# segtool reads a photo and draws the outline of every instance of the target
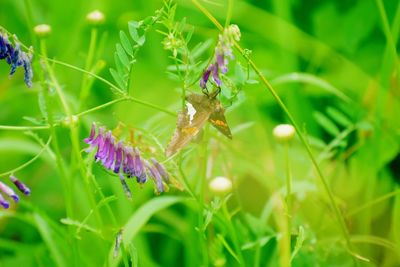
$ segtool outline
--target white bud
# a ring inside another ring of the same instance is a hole
[[[293,139],[295,133],[295,129],[292,125],[288,124],[280,124],[273,129],[273,134],[277,141],[284,142],[291,141],[289,140]]]
[[[35,25],[34,30],[35,34],[39,37],[47,37],[51,32],[51,26],[47,24],[41,24],[36,26]]]
[[[239,41],[241,37],[241,33],[239,27],[235,24],[231,24],[228,29],[228,30],[230,34],[233,38],[235,41]]]
[[[62,122],[62,123],[65,127],[69,127],[71,125],[76,125],[78,123],[79,119],[79,117],[75,115],[72,115],[70,121],[70,117],[66,117]]]
[[[212,192],[218,195],[224,195],[232,191],[232,181],[225,177],[219,176],[210,181],[209,183],[209,187]]]
[[[89,23],[93,25],[97,25],[101,24],[105,21],[105,17],[103,13],[102,12],[98,10],[95,10],[87,14],[86,18]]]

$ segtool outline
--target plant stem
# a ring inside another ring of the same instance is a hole
[[[0,130],[4,130],[21,131],[26,131],[43,130],[47,130],[51,127],[50,125],[38,126],[16,126],[0,125]]]
[[[208,257],[208,247],[207,243],[206,229],[204,229],[204,225],[205,217],[204,212],[205,190],[207,179],[207,153],[208,139],[207,132],[208,128],[207,125],[204,128],[203,141],[200,147],[201,149],[199,163],[200,170],[199,171],[200,174],[198,179],[199,193],[200,197],[199,198],[199,227],[200,239],[202,246],[203,262],[203,266],[209,266]]]
[[[292,216],[292,179],[290,166],[289,153],[289,142],[285,142],[284,146],[285,154],[285,158],[286,180],[286,205],[287,229],[287,238],[288,254],[289,260],[288,258],[286,262],[288,262],[290,267],[291,265],[291,238]]]
[[[388,45],[391,54],[394,61],[395,68],[397,72],[397,75],[400,75],[400,68],[395,42],[394,42],[389,23],[388,18],[386,14],[382,0],[375,0],[376,4],[377,5],[383,26],[383,31],[385,35]]]
[[[0,173],[0,177],[2,176],[6,176],[14,173],[28,166],[41,156],[41,155],[48,147],[52,139],[51,137],[50,137],[45,145],[33,158],[19,166],[9,171],[2,173]]]
[[[96,45],[97,41],[98,31],[97,27],[92,27],[91,32],[89,47],[85,65],[85,70],[88,71],[92,68],[94,56],[96,49]],[[89,94],[90,87],[91,87],[89,82],[88,81],[88,76],[84,75],[82,79],[81,87],[80,92],[80,98],[79,103],[80,107],[82,107],[84,102],[85,102]]]

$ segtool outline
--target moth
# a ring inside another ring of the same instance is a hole
[[[191,94],[186,97],[186,106],[178,115],[177,126],[173,136],[166,150],[166,156],[169,157],[175,154],[193,139],[196,137],[204,125],[208,121],[219,131],[227,137],[232,139],[232,135],[224,114],[225,110],[219,101],[216,97],[220,91],[217,91],[210,94]]]

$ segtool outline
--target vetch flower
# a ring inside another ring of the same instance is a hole
[[[126,196],[127,196],[128,199],[132,199],[132,195],[130,190],[127,184],[123,175],[124,174],[119,173],[120,183],[121,181],[122,186]]]
[[[120,142],[118,142],[116,152],[116,159],[114,167],[114,171],[115,173],[119,173],[122,161],[123,155],[123,144],[120,140]]]
[[[30,195],[31,190],[23,183],[21,181],[20,182],[18,178],[13,175],[12,176],[11,174],[10,179],[18,189],[21,192],[26,195]]]
[[[0,182],[0,191],[1,191],[5,194],[10,197],[16,202],[20,201],[19,200],[19,198],[17,194],[12,189],[2,182]]]
[[[7,202],[1,194],[0,195],[0,205],[4,207],[2,208],[8,209],[10,205],[8,201]]]
[[[0,34],[0,59],[5,59],[7,63],[11,66],[10,73],[10,77],[13,75],[18,67],[23,66],[24,72],[24,80],[27,86],[30,87],[32,86],[32,81],[33,75],[31,63],[32,57],[31,51],[28,53],[23,52],[21,49],[21,45],[17,40],[14,48],[11,43],[10,43],[6,35]],[[16,39],[15,35],[13,39]]]
[[[152,166],[146,161],[145,163],[148,170],[151,178],[153,178],[153,180],[156,186],[156,190],[157,194],[164,192],[164,187],[161,175],[157,169],[156,166],[152,165]]]
[[[211,66],[213,65],[210,65],[205,72],[204,72],[200,81],[200,87],[203,89],[207,88],[206,87],[206,85],[209,79],[210,73],[211,75],[211,69],[212,71]]]
[[[120,140],[113,136],[111,131],[106,131],[104,127],[100,127],[97,131],[97,126],[93,123],[88,137],[83,140],[90,146],[85,151],[88,153],[95,149],[97,150],[94,156],[96,162],[100,163],[105,168],[115,174],[118,174],[120,181],[128,198],[131,198],[131,193],[124,176],[128,178],[135,177],[138,184],[146,184],[148,175],[153,178],[158,193],[163,192],[164,188],[163,179],[166,183],[170,183],[170,177],[165,167],[154,158],[151,159],[152,165],[149,162],[142,158],[139,148],[126,145]]]
[[[234,46],[235,42],[240,40],[240,31],[237,25],[231,25],[222,32],[219,36],[219,40],[217,45],[215,48],[215,57],[213,62],[207,68],[204,72],[200,80],[200,88],[205,89],[211,73],[214,81],[217,86],[221,86],[220,73],[225,74],[228,72],[228,67],[229,59],[234,59],[232,48]]]
[[[169,174],[166,172],[165,167],[154,158],[151,158],[151,160],[153,164],[156,168],[157,170],[165,181],[168,183],[170,182],[169,178]]]
[[[136,176],[138,184],[139,183],[145,183],[147,180],[147,178],[143,164],[143,163],[140,156],[140,152],[138,148],[135,148],[134,163],[134,176]]]

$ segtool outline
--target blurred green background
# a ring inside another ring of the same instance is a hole
[[[371,262],[359,261],[359,266],[400,266],[400,198],[397,193],[400,176],[400,121],[397,116],[400,111],[399,61],[400,5],[397,0],[311,0],[305,1],[295,0],[247,1],[233,0],[231,22],[239,25],[242,35],[240,46],[252,50],[251,57],[282,98],[298,123],[305,132],[342,212],[357,252]],[[227,109],[227,119],[233,131],[233,141],[226,140],[211,129],[206,180],[221,175],[233,179],[234,191],[228,204],[230,210],[238,212],[232,219],[247,265],[277,266],[279,262],[278,238],[280,217],[271,200],[279,192],[284,192],[285,178],[284,148],[272,136],[273,127],[289,120],[252,70],[249,81],[241,86],[241,98]],[[0,0],[0,26],[17,35],[22,44],[36,46],[32,27],[43,22],[52,26],[52,34],[47,38],[48,56],[82,68],[85,64],[90,38],[90,28],[85,18],[90,11],[98,8],[106,15],[106,22],[98,28],[102,49],[97,50],[96,59],[103,60],[106,65],[99,75],[112,81],[108,69],[114,66],[114,53],[120,30],[127,31],[128,21],[144,19],[162,6],[162,1],[151,0],[77,1]],[[61,261],[55,260],[57,247],[66,266],[70,265],[65,241],[54,233],[47,235],[38,224],[37,213],[64,231],[66,227],[59,220],[66,217],[62,186],[53,158],[44,152],[38,161],[18,173],[18,177],[31,187],[33,195],[9,212],[0,212],[0,266],[57,266]],[[214,236],[219,233],[232,245],[232,233],[219,222],[213,222],[204,239],[199,239],[197,231],[198,215],[205,211],[193,204],[181,203],[158,213],[140,229],[134,243],[139,266],[200,266],[205,243],[208,247],[209,265],[220,266],[218,260],[227,266],[238,265],[223,242]],[[290,159],[294,185],[293,243],[300,227],[305,230],[305,238],[292,266],[353,266],[354,262],[344,248],[341,234],[323,188],[320,184],[302,144],[295,138],[290,147]],[[131,95],[172,111],[180,109],[180,83],[171,79],[165,70],[173,63],[162,44],[163,36],[151,29],[133,67]],[[80,137],[87,137],[92,121],[100,122],[112,130],[121,122],[128,127],[143,129],[144,138],[150,139],[154,136],[165,149],[177,119],[133,102],[122,102],[83,117],[80,122]],[[32,90],[25,87],[21,69],[9,80],[9,65],[0,61],[0,125],[33,125],[30,118],[41,119],[38,98],[39,83],[35,83]],[[106,196],[114,195],[118,198],[110,203],[121,226],[145,203],[156,197],[151,186],[133,188],[134,202],[127,201],[116,177],[109,175],[98,166],[93,166],[96,179]],[[38,153],[40,145],[22,131],[0,130],[0,173],[5,172],[27,161]],[[54,64],[56,75],[76,113],[112,100],[114,96],[103,82],[95,81],[85,107],[79,111],[76,102],[83,77],[82,73]],[[116,231],[105,214],[104,239],[90,232],[81,232],[78,243],[81,259],[79,266],[107,266],[108,251],[112,248]],[[189,48],[212,39],[201,58],[205,63],[211,55],[220,31],[189,1],[178,1],[176,21],[186,17],[187,24],[196,27]],[[199,145],[191,144],[192,151],[186,154],[182,166],[190,181],[197,181]],[[223,25],[229,12],[227,0],[200,1]],[[73,193],[78,222],[83,221],[89,209],[79,180]],[[58,129],[63,154],[67,160],[71,152],[67,128]],[[237,63],[231,62],[229,76],[234,81],[236,64],[247,70],[247,62],[236,52]],[[189,195],[173,188],[166,195]],[[44,141],[49,137],[46,131],[36,132]],[[180,175],[173,164],[168,164],[179,181]],[[208,192],[203,203],[210,204],[213,198]],[[163,156],[163,149],[154,145],[157,155]],[[200,93],[197,83],[191,89]],[[270,237],[264,244],[259,240]],[[381,202],[373,202],[385,195]],[[259,253],[257,262],[255,252]]]

